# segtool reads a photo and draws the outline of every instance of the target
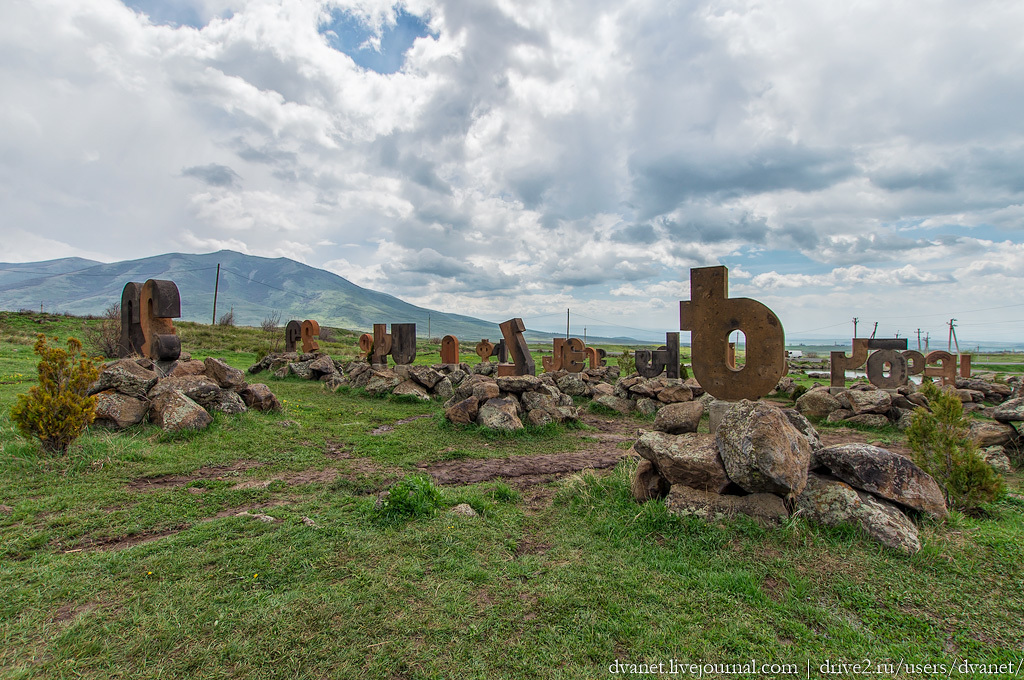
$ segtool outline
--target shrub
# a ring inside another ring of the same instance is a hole
[[[333,328],[325,326],[321,326],[320,331],[318,335],[319,340],[323,342],[338,342],[337,334]]]
[[[981,504],[996,499],[1005,489],[1002,479],[981,456],[968,434],[969,424],[963,414],[961,401],[955,393],[937,388],[934,384],[924,383],[921,391],[927,396],[933,413],[919,407],[915,412],[911,425],[907,431],[907,441],[914,454],[914,460],[920,467],[934,477],[943,488],[948,505],[968,513],[977,513]]]
[[[635,362],[634,358],[629,350],[624,350],[618,358],[618,365],[620,369],[620,373],[621,377],[626,377],[636,372]]]
[[[121,314],[120,303],[116,302],[107,307],[102,316],[99,324],[89,325],[83,325],[83,332],[86,347],[93,353],[108,358],[114,358],[119,357],[121,329]]]
[[[797,385],[794,390],[791,396],[794,403],[809,390],[806,385]]]
[[[261,330],[268,332],[274,332],[279,327],[281,318],[281,313],[275,310],[275,311],[263,319],[260,325]]]
[[[218,321],[218,325],[223,326],[235,326],[235,319],[233,311],[233,307],[229,312],[222,315]]]
[[[19,395],[11,413],[12,420],[26,438],[38,438],[47,453],[65,453],[73,442],[95,418],[95,397],[85,396],[89,385],[99,377],[95,362],[81,352],[82,345],[76,338],[68,338],[67,349],[49,346],[45,335],[39,333],[34,349],[41,359],[38,365],[39,384],[31,388],[28,394]]]
[[[377,512],[380,517],[391,519],[406,519],[433,515],[441,505],[441,492],[427,475],[418,474],[408,476],[392,485],[388,490],[388,496],[380,502]]]

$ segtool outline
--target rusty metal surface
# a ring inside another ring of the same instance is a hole
[[[458,364],[460,360],[459,351],[459,341],[454,335],[446,335],[442,338],[441,345],[441,363],[446,364]]]
[[[317,321],[313,320],[304,320],[301,326],[301,334],[303,353],[309,353],[319,349],[319,343],[313,338],[320,335],[320,327]]]

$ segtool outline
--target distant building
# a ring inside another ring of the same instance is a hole
[[[803,358],[803,351],[799,350],[786,350],[786,354],[787,358]]]

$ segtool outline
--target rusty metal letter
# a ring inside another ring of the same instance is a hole
[[[607,354],[606,350],[600,348],[588,347],[586,350],[587,358],[590,368],[598,368],[606,365],[605,358]]]
[[[412,364],[416,356],[416,323],[391,323],[391,330],[392,344],[391,351],[391,355],[397,365],[405,365]]]
[[[302,340],[302,323],[296,320],[290,320],[286,326],[285,331],[285,352],[295,352],[297,348],[297,344]]]
[[[894,349],[881,349],[872,353],[867,360],[866,372],[869,382],[874,386],[885,389],[893,389],[907,384],[908,374],[908,366],[906,358],[898,351]],[[885,364],[889,364],[889,377],[884,376]]]
[[[707,392],[722,400],[758,399],[772,391],[786,372],[784,329],[778,317],[764,304],[750,298],[728,298],[728,269],[723,266],[690,269],[691,301],[680,301],[680,329],[691,331],[692,363],[694,376]],[[728,337],[735,330],[742,330],[746,337],[746,363],[740,370],[730,367],[727,360]]]
[[[938,377],[942,380],[942,385],[955,385],[956,363],[956,359],[950,352],[938,350],[930,352],[925,358],[926,363],[926,367],[923,372],[925,376],[934,377]],[[941,366],[938,367],[930,366],[937,363]]]
[[[139,305],[142,283],[130,282],[125,285],[122,293],[121,308],[121,332],[119,344],[119,356],[126,357],[136,353],[141,355],[142,347],[145,342],[145,338],[142,331]]]
[[[490,363],[490,357],[493,356],[495,345],[488,340],[490,339],[482,339],[476,346],[475,351],[483,364],[485,362]]]
[[[511,355],[512,363],[498,363],[498,375],[535,375],[536,371],[534,362],[524,337],[525,325],[521,318],[516,317],[500,324],[499,325],[504,338],[504,344],[507,352]]]
[[[454,335],[446,335],[442,338],[441,347],[441,364],[457,364],[460,362],[459,349],[459,341]]]
[[[309,353],[318,350],[319,346],[318,342],[314,340],[314,336],[319,336],[320,331],[320,327],[317,321],[313,320],[305,320],[301,326],[301,334],[303,353]]]
[[[971,354],[960,354],[960,361],[959,372],[961,378],[968,379],[971,377]]]
[[[848,358],[843,351],[837,351],[831,352],[831,361],[830,386],[835,387],[845,387],[845,371],[854,370],[864,364],[868,356],[868,338],[853,338],[852,343],[852,355]]]
[[[664,372],[668,378],[678,378],[680,365],[679,354],[679,342],[680,334],[676,332],[668,332],[666,336],[666,345],[660,347],[656,350],[637,350],[634,354],[637,373],[646,378],[654,378]]]
[[[181,348],[180,339],[176,334],[172,319],[181,316],[180,307],[180,294],[173,281],[149,279],[141,288],[139,302],[140,325],[144,341],[139,353],[156,361],[174,361],[180,356]]]

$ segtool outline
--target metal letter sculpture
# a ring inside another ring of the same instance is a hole
[[[415,360],[416,352],[416,323],[392,323],[391,328],[391,334],[387,333],[387,324],[373,324],[373,334],[362,334],[359,341],[360,349],[369,359],[372,365],[387,365],[387,357],[390,355],[398,365],[410,364]]]
[[[511,355],[512,363],[498,363],[497,370],[497,376],[526,375],[535,375],[535,365],[527,344],[523,336],[525,326],[521,318],[516,317],[500,324],[499,325],[504,338],[504,345],[507,352]]]
[[[136,353],[157,361],[174,361],[180,356],[181,348],[180,339],[175,332],[172,320],[181,316],[179,291],[173,281],[149,279],[143,285],[132,281],[126,284],[122,293],[122,328],[119,346],[119,354],[124,357]]]
[[[723,266],[690,269],[691,301],[680,301],[680,329],[691,331],[692,362],[694,377],[707,392],[721,400],[757,399],[769,393],[786,373],[784,329],[777,316],[765,305],[750,298],[728,298],[728,269]],[[743,368],[737,369],[729,365],[727,357],[729,335],[736,330],[742,330],[746,337],[746,362]]]
[[[318,350],[319,346],[318,342],[314,340],[314,336],[319,336],[320,332],[320,327],[317,321],[313,320],[305,320],[301,326],[301,334],[303,353],[309,353]]]
[[[606,365],[605,358],[607,354],[606,350],[600,348],[588,347],[586,350],[589,367],[593,369],[594,368],[602,367]]]
[[[441,347],[441,364],[458,364],[460,359],[459,352],[459,341],[454,335],[446,335],[442,338]]]
[[[634,354],[637,373],[646,378],[653,378],[665,372],[668,378],[680,378],[679,332],[667,332],[666,337],[666,345],[660,347],[656,350],[637,350]]]
[[[577,373],[583,370],[587,356],[587,349],[581,339],[577,338],[566,339],[562,338],[553,338],[553,355],[549,357],[542,357],[542,365],[545,372],[564,370],[571,373]]]
[[[852,353],[848,358],[843,351],[831,352],[830,386],[835,387],[845,387],[845,371],[858,369],[866,363],[866,372],[869,382],[874,386],[885,389],[894,389],[907,384],[910,376],[921,374],[942,378],[943,384],[955,384],[956,357],[945,351],[932,352],[926,357],[918,351],[907,349],[908,343],[906,338],[886,338],[882,339],[854,338],[852,342]],[[965,362],[969,376],[970,355],[961,355],[961,373]],[[941,367],[928,367],[938,362]],[[889,375],[884,375],[888,369]]]
[[[957,362],[955,356],[948,352],[939,350],[930,352],[925,359],[926,366],[923,372],[925,376],[940,378],[942,385],[955,385]],[[940,367],[932,367],[929,365],[938,363]]]
[[[302,337],[302,323],[296,320],[290,320],[286,326],[285,331],[285,352],[296,352],[297,343],[301,341]]]

